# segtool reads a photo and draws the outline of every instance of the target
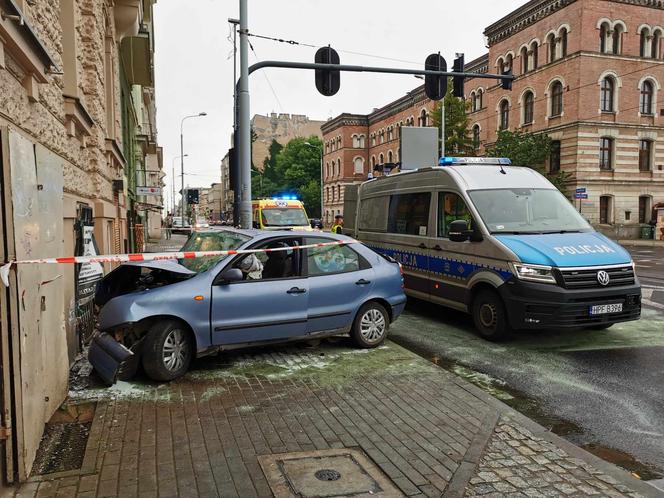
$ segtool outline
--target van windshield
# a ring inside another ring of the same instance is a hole
[[[469,195],[488,229],[493,234],[529,234],[564,233],[590,231],[591,227],[575,209],[571,203],[556,189],[529,189],[499,189],[470,191]]]
[[[309,226],[309,222],[304,210],[300,208],[262,208],[262,222],[265,227],[282,227],[305,226]]]

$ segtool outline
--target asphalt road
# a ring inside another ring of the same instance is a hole
[[[516,333],[510,342],[496,344],[485,341],[476,336],[469,316],[441,307],[411,299],[406,312],[394,325],[391,331],[392,339],[478,385],[560,435],[608,460],[640,475],[645,479],[664,478],[664,291],[664,249],[634,248],[633,252],[645,293],[654,305],[645,305],[641,320],[617,325],[605,331],[545,331]]]

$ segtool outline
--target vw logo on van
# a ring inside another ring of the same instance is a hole
[[[610,277],[608,273],[606,271],[602,270],[597,272],[597,279],[598,283],[602,286],[606,286],[608,285],[610,281]]]

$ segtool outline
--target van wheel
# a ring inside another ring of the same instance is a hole
[[[194,347],[188,331],[180,322],[173,320],[162,320],[154,324],[150,329],[145,339],[142,350],[142,362],[145,372],[151,379],[159,381],[169,381],[182,376],[188,369],[192,359]]]
[[[388,334],[389,326],[389,316],[386,310],[381,304],[374,302],[370,302],[363,305],[360,309],[355,319],[351,332],[351,336],[357,346],[364,348],[374,348],[380,345],[384,341]]]
[[[499,341],[504,339],[508,336],[510,331],[504,305],[501,298],[496,292],[488,290],[481,290],[474,299],[472,305],[472,315],[476,329],[483,338],[493,341]]]

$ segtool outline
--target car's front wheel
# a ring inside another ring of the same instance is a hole
[[[473,319],[476,329],[482,337],[488,340],[495,341],[503,340],[508,337],[510,330],[504,305],[501,298],[495,291],[487,290],[481,290],[474,299],[472,303],[472,313]]]
[[[154,324],[150,329],[145,339],[142,350],[142,364],[147,375],[151,378],[158,381],[169,381],[182,376],[188,369],[193,357],[194,349],[189,332],[180,322],[173,320],[162,320]]]
[[[355,319],[351,333],[353,340],[359,347],[366,348],[373,348],[379,346],[384,341],[388,334],[389,326],[389,316],[385,308],[380,304],[376,302],[369,302],[362,306]]]

